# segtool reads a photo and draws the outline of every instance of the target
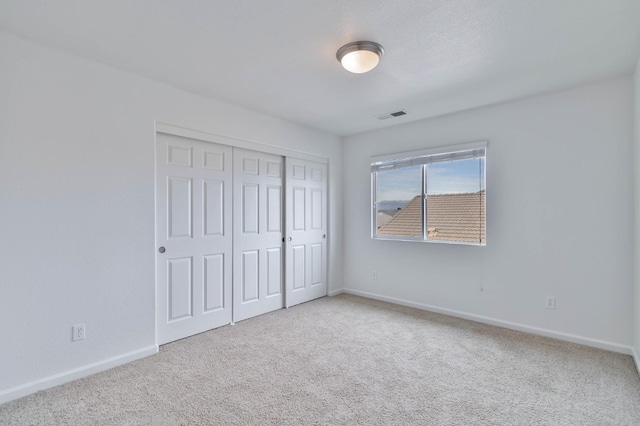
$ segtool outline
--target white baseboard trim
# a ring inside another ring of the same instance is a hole
[[[329,291],[328,292],[328,296],[333,297],[331,296],[335,296],[341,294],[345,292],[345,290],[344,288],[341,288]]]
[[[627,355],[634,356],[632,347],[606,341],[545,329],[479,315],[467,313],[455,310],[414,302],[373,293],[346,288],[342,290],[346,293],[414,308],[456,317],[509,329],[553,338],[596,348],[603,349]],[[637,367],[640,359],[635,358]]]
[[[75,380],[131,362],[157,353],[159,349],[157,345],[153,345],[144,348],[80,367],[20,385],[15,387],[0,391],[0,404],[29,395],[30,394]]]
[[[632,348],[632,353],[631,355],[633,359],[636,369],[639,375],[640,375],[640,359],[635,349],[636,348]]]

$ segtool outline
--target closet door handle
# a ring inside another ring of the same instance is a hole
[[[292,237],[288,237],[288,241],[291,242],[292,241]]]
[[[322,237],[324,239],[326,239],[326,234],[323,234]]]
[[[166,250],[165,247],[161,247],[158,249],[159,253],[163,254],[161,253],[165,253]]]

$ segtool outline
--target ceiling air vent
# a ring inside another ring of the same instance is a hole
[[[408,113],[407,112],[403,110],[399,110],[401,111],[398,111],[381,115],[377,116],[376,118],[380,120],[385,120],[390,118],[394,118],[406,115]]]

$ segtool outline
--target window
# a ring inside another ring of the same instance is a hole
[[[486,142],[375,157],[371,158],[372,192],[372,238],[480,245],[486,245],[486,191],[485,180]]]

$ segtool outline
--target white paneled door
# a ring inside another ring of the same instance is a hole
[[[327,166],[324,164],[287,157],[285,161],[286,167],[286,260],[285,264],[286,276],[286,306],[288,307],[327,295]]]
[[[283,289],[283,157],[234,147],[234,184],[233,196],[234,200],[233,295],[233,320],[238,321],[278,309],[284,306]]]
[[[224,325],[325,296],[327,292],[327,164],[318,163],[157,132],[156,161],[156,305],[157,343],[163,344]]]
[[[156,206],[157,328],[157,342],[162,344],[230,323],[232,319],[232,202],[232,147],[170,135],[157,133],[156,158]]]

